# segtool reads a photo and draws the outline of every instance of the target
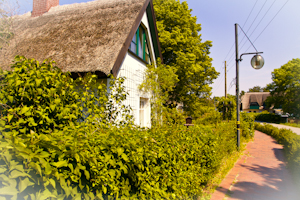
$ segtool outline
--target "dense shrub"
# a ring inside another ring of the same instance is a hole
[[[201,193],[203,188],[218,170],[224,157],[229,155],[236,150],[236,135],[234,123],[220,123],[218,127],[212,128],[201,126],[190,127],[178,126],[169,126],[144,130],[113,127],[109,129],[102,128],[92,134],[81,127],[69,127],[61,131],[56,131],[51,134],[38,134],[34,132],[17,136],[5,134],[5,138],[1,138],[0,157],[0,166],[2,183],[0,190],[0,196],[13,197],[19,199],[26,199],[29,195],[31,199],[40,199],[53,197],[55,199],[69,199],[82,198],[86,199],[103,198],[117,198],[121,196],[142,199],[155,199],[176,197],[185,198],[193,198]]]
[[[12,71],[6,71],[0,74],[0,131],[9,131],[18,134],[29,134],[33,131],[39,134],[44,133],[50,133],[56,130],[61,130],[66,126],[79,121],[87,122],[90,125],[94,124],[100,126],[104,126],[110,122],[114,122],[115,125],[120,125],[131,122],[130,109],[121,104],[126,97],[122,84],[123,80],[119,80],[111,79],[110,93],[107,92],[107,88],[105,84],[98,83],[96,80],[96,75],[88,74],[85,78],[80,78],[75,81],[71,78],[69,73],[62,73],[60,69],[55,66],[55,62],[46,60],[41,64],[37,61],[33,59],[27,59],[16,55],[15,62],[12,66]],[[123,118],[117,117],[122,114]]]
[[[255,119],[255,120],[265,122],[276,123],[280,123],[281,121],[282,120],[280,115],[275,115],[274,113],[270,113],[266,111],[267,112],[264,112],[256,114]]]
[[[222,115],[221,113],[214,110],[211,111],[206,113],[205,113],[200,117],[196,119],[194,123],[197,124],[208,125],[213,124],[217,124],[222,122]]]
[[[265,124],[264,125],[257,123],[255,123],[255,129],[267,134],[274,138],[278,143],[283,145],[286,156],[287,157],[288,165],[291,169],[295,176],[297,177],[296,180],[298,180],[300,185],[300,135],[298,135],[290,130],[284,129],[279,129],[271,125]]]
[[[247,139],[253,138],[254,136],[254,118],[255,120],[254,116],[248,113],[241,112],[240,114],[241,126],[241,133],[242,137],[243,137]]]

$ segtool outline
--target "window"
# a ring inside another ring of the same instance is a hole
[[[250,109],[259,109],[259,104],[256,102],[251,102],[250,105]]]
[[[144,111],[145,105],[145,101],[141,99],[140,98],[140,103],[139,116],[139,120],[140,126],[144,126],[144,115],[145,115]]]
[[[131,52],[135,53],[138,56],[149,64],[151,63],[150,54],[147,37],[146,30],[141,24],[138,29],[131,42],[131,44],[129,48]]]

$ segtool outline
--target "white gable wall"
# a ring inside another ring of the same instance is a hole
[[[150,99],[150,95],[141,93],[138,89],[139,85],[143,82],[144,77],[144,73],[146,69],[146,64],[143,62],[130,52],[128,50],[118,73],[117,78],[122,77],[126,77],[124,85],[128,94],[127,98],[124,102],[125,105],[129,105],[132,109],[135,120],[135,124],[151,128],[151,112]],[[152,62],[156,60],[154,55],[153,46],[150,30],[146,13],[145,13],[142,19],[142,22],[145,26],[147,28],[148,34],[147,34],[150,45],[149,47],[150,49]],[[139,123],[143,120],[143,124]],[[143,102],[145,103],[143,107]]]

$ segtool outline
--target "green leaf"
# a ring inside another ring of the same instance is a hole
[[[105,195],[107,193],[107,189],[103,184],[102,186],[102,190]]]
[[[4,167],[0,167],[0,174],[1,174],[7,171],[8,169]]]
[[[52,185],[55,190],[56,188],[56,183],[54,179],[49,179],[50,184]]]
[[[35,79],[35,80],[37,87],[39,87],[42,81],[42,79]]]
[[[6,187],[0,188],[0,195],[12,195],[12,196],[19,193],[17,189],[13,187],[8,187],[10,186]]]
[[[13,117],[13,115],[8,114],[8,118],[7,116],[8,120],[9,123]]]
[[[35,184],[32,182],[26,177],[26,178],[22,180],[22,178],[19,183],[18,188],[20,192],[20,193],[25,190],[28,186],[31,186]]]
[[[54,111],[56,107],[56,105],[55,104],[51,104],[50,107],[51,110]]]
[[[85,170],[84,169],[84,173],[87,180],[91,179],[90,178],[90,174],[89,171]]]
[[[13,102],[14,97],[12,96],[7,96],[8,99],[12,104]]]
[[[24,172],[21,172],[17,170],[13,170],[10,174],[10,176],[9,177],[13,179],[17,178],[18,177],[29,177],[30,175]]]
[[[57,162],[53,162],[50,164],[58,168],[64,167],[68,166],[68,162],[65,160]]]
[[[29,111],[31,109],[29,107],[25,106],[21,109],[20,113],[21,115]]]
[[[127,155],[123,153],[121,156],[124,160],[124,161],[128,162],[129,160]]]
[[[117,151],[119,157],[124,151],[124,149],[120,147],[119,148],[118,146]]]
[[[31,200],[36,200],[36,196],[33,194],[29,194],[31,198]]]

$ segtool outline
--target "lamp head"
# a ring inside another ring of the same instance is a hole
[[[258,55],[253,56],[253,58],[251,60],[251,66],[255,69],[260,69],[262,68],[264,64],[264,60],[262,56],[257,54]]]

